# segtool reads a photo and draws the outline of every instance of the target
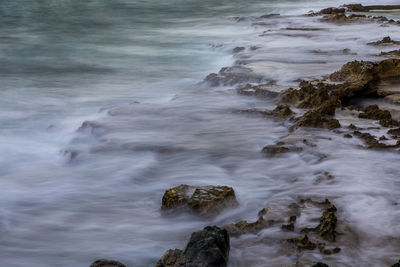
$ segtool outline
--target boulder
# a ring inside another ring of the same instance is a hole
[[[205,217],[213,217],[217,215],[226,208],[237,205],[237,202],[233,188],[226,186],[202,186],[196,187],[182,184],[176,187],[171,188],[166,191],[162,199],[162,210],[168,213],[183,210],[192,212]]]
[[[366,43],[369,45],[379,46],[380,45],[387,45],[400,44],[400,42],[398,41],[396,41],[392,40],[390,36],[387,36],[385,37],[381,40],[374,42]]]
[[[215,226],[209,226],[200,231],[192,233],[190,240],[183,251],[178,249],[172,250],[168,250],[158,262],[156,267],[184,267],[188,266],[193,267],[222,267],[227,266],[229,256],[230,244],[228,232]]]
[[[126,267],[125,265],[117,261],[104,259],[100,259],[95,261],[89,266],[92,267]]]

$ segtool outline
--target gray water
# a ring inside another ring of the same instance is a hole
[[[315,19],[296,16],[312,10],[345,2],[327,1],[141,1],[129,0],[109,1],[47,0],[17,1],[1,0],[0,5],[0,189],[0,266],[88,266],[96,258],[115,258],[130,266],[154,266],[166,249],[183,247],[191,232],[211,224],[221,225],[245,219],[254,220],[258,211],[268,203],[289,203],[300,196],[330,197],[339,209],[339,221],[348,227],[342,231],[354,233],[354,240],[347,235],[340,240],[343,252],[323,259],[335,266],[351,266],[361,262],[366,266],[388,265],[398,260],[399,213],[395,206],[399,184],[396,165],[400,157],[397,153],[371,152],[360,148],[361,142],[347,140],[326,131],[299,132],[290,136],[301,140],[305,134],[319,145],[313,150],[274,159],[262,157],[259,153],[263,146],[281,139],[288,134],[287,127],[281,122],[254,116],[237,115],[232,110],[255,107],[273,108],[273,101],[239,96],[230,88],[208,88],[198,83],[209,73],[231,65],[239,59],[267,79],[273,79],[280,85],[295,85],[298,78],[318,76],[332,72],[345,62],[354,59],[376,59],[374,48],[364,44],[389,35],[400,40],[399,28],[364,25],[339,26],[319,23]],[[233,186],[240,202],[239,208],[224,213],[210,221],[184,215],[173,218],[162,217],[159,210],[162,195],[165,189],[182,183],[199,185],[218,184]],[[316,251],[297,256],[276,253],[280,243],[269,241],[283,235],[278,228],[270,228],[256,237],[262,242],[255,242],[252,236],[232,240],[231,266],[272,266],[319,260],[322,256]],[[322,27],[326,29],[311,36],[291,36],[280,29],[294,25]],[[237,23],[234,16],[253,17],[267,13],[279,13],[286,16],[272,20],[270,26],[254,26],[252,18]],[[333,184],[314,185],[316,175],[328,170],[337,177]],[[256,45],[261,48],[235,57],[231,52],[234,47]],[[337,52],[347,47],[358,54],[344,55]],[[93,121],[92,126],[79,129],[84,121]],[[326,160],[320,161],[321,152],[328,155]],[[309,51],[320,49],[326,52],[318,54]],[[342,120],[349,124],[345,113]],[[78,155],[71,160],[71,152]]]

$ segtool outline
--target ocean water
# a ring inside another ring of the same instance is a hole
[[[130,266],[153,266],[168,248],[182,248],[192,232],[211,224],[223,225],[244,219],[255,220],[258,211],[268,204],[289,204],[300,197],[330,198],[338,208],[342,253],[324,257],[316,251],[300,254],[288,254],[278,249],[286,234],[274,226],[258,235],[232,239],[230,266],[274,266],[322,260],[335,266],[384,266],[396,262],[400,257],[398,195],[398,153],[366,151],[359,140],[348,140],[330,132],[311,130],[290,133],[284,123],[256,116],[237,114],[231,111],[253,107],[274,108],[273,99],[260,99],[237,95],[232,86],[212,88],[200,83],[209,73],[239,63],[282,86],[296,86],[298,78],[310,78],[328,74],[349,60],[360,59],[375,60],[378,49],[364,44],[389,35],[394,39],[400,39],[400,27],[374,24],[337,25],[318,22],[315,18],[299,16],[309,11],[345,3],[341,1],[211,1],[177,0],[160,1],[118,0],[114,1],[42,0],[19,1],[1,0],[0,5],[0,187],[0,266],[89,266],[96,258],[114,258]],[[223,213],[212,221],[189,216],[162,217],[159,208],[164,190],[182,183],[200,185],[217,184],[233,186],[241,206]],[[303,140],[305,136],[316,143],[317,147],[278,158],[265,158],[260,153],[262,147],[280,140]],[[315,183],[315,178],[327,170],[335,176],[334,182]],[[288,27],[311,27],[321,29],[310,32],[284,30]],[[263,20],[255,19],[267,13],[280,13],[280,17]],[[235,56],[232,49],[239,45],[247,49]],[[344,124],[352,122],[347,113],[340,119]],[[388,16],[400,17],[395,11]]]

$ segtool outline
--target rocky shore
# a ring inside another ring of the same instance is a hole
[[[302,136],[302,129],[315,128],[331,132],[344,138],[357,139],[362,143],[364,149],[394,152],[400,152],[400,118],[395,110],[389,110],[385,104],[397,105],[400,101],[400,66],[399,51],[394,49],[400,42],[389,36],[364,44],[368,46],[391,48],[376,55],[383,59],[375,61],[365,61],[361,59],[348,62],[335,72],[317,78],[300,80],[297,87],[291,87],[280,90],[272,90],[279,87],[273,81],[267,79],[244,64],[239,64],[221,69],[218,73],[212,73],[205,78],[204,82],[210,86],[235,86],[238,93],[246,97],[273,99],[277,105],[275,109],[254,108],[233,111],[240,116],[259,116],[284,122],[290,133],[297,137],[290,141],[284,138],[275,144],[264,146],[260,153],[267,157],[277,157],[289,153],[307,153],[308,149],[315,147],[313,138]],[[157,263],[157,267],[198,266],[228,266],[231,238],[238,238],[244,235],[252,236],[250,243],[262,242],[258,237],[259,233],[271,227],[279,227],[282,237],[275,240],[288,255],[299,255],[311,251],[319,253],[320,262],[296,261],[290,266],[329,266],[323,262],[326,257],[342,253],[343,243],[352,238],[350,231],[343,226],[346,220],[338,209],[334,196],[320,197],[306,197],[306,191],[304,195],[299,195],[296,202],[281,203],[278,207],[267,206],[258,212],[258,220],[247,222],[246,218],[230,224],[206,227],[193,233],[184,249],[169,249]],[[160,196],[161,207],[160,211],[165,216],[174,216],[180,213],[186,213],[210,220],[228,210],[236,208],[241,203],[236,199],[235,188],[221,185],[198,186],[182,184],[165,190],[164,196]],[[377,10],[384,11],[400,9],[400,6],[365,6],[357,4],[353,4],[340,7],[331,7],[304,15],[310,17],[316,17],[320,22],[340,24],[365,23],[377,24],[383,26],[387,24],[400,26],[400,22],[383,16],[372,16],[367,14]],[[121,263],[109,260],[97,260],[90,267],[119,267],[126,266]],[[334,181],[335,177],[327,171],[318,175],[315,183]],[[318,222],[311,223],[305,219],[311,211],[319,214]],[[347,122],[350,121],[369,120],[373,126],[367,127]],[[284,30],[313,32],[320,30],[316,28],[294,28]],[[232,51],[236,55],[255,48],[237,47]],[[269,14],[262,17],[263,21],[278,16]],[[346,121],[337,114],[346,114]],[[400,265],[394,261],[392,267]],[[267,263],[262,266],[275,266]],[[341,51],[345,54],[350,51]]]

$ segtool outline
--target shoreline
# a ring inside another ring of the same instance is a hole
[[[321,128],[331,131],[346,138],[358,138],[364,142],[366,149],[376,149],[380,150],[393,149],[399,152],[400,141],[400,122],[392,118],[391,113],[377,105],[362,105],[362,99],[387,99],[396,105],[397,91],[392,91],[382,88],[400,82],[400,60],[395,58],[399,55],[394,50],[390,52],[381,52],[378,56],[389,57],[393,58],[374,62],[368,61],[354,61],[346,63],[341,69],[323,78],[309,81],[302,81],[296,89],[290,88],[278,93],[270,89],[276,85],[272,81],[263,85],[263,78],[237,66],[223,68],[220,72],[208,75],[204,80],[212,86],[232,86],[243,83],[252,83],[237,89],[237,93],[252,97],[278,97],[276,110],[251,109],[238,111],[240,113],[251,114],[264,116],[268,118],[275,117],[281,120],[290,121],[292,132],[301,127]],[[315,228],[309,228],[297,229],[296,218],[301,215],[301,211],[292,211],[287,214],[289,224],[284,224],[287,218],[268,219],[268,211],[264,209],[260,211],[258,220],[254,222],[241,221],[235,224],[221,226],[233,237],[251,233],[256,234],[268,227],[279,222],[283,231],[297,232],[304,233],[295,238],[287,239],[287,243],[292,243],[297,254],[309,250],[319,249],[320,253],[327,255],[337,254],[341,252],[341,247],[334,247],[337,233],[336,228],[342,221],[335,214],[338,209],[327,199],[323,203],[321,198],[314,199],[310,198],[300,199],[298,203],[287,203],[288,207],[295,205],[299,209],[307,209],[306,202],[316,206],[329,205],[320,219],[320,224]],[[345,5],[341,8],[327,8],[315,13],[306,14],[309,16],[319,16],[321,21],[328,23],[376,23],[385,22],[400,26],[400,21],[396,21],[382,17],[352,14],[347,17],[346,12],[368,12],[374,10],[398,10],[400,6],[377,6]],[[352,123],[343,127],[335,115],[337,109],[341,112],[350,112],[362,119],[368,119],[377,121],[387,134],[377,137],[369,133],[369,129],[361,128]],[[290,152],[303,151],[302,145],[290,144],[281,141],[263,148],[262,152],[269,157],[273,157]],[[167,251],[157,265],[161,267],[180,266],[179,257],[171,259]],[[398,43],[389,37],[365,45],[395,45]],[[318,28],[287,28],[293,31],[318,31]],[[325,172],[324,176],[320,176],[320,180],[329,180],[334,178],[329,172]],[[246,47],[236,47],[232,52],[236,54],[244,51]],[[291,108],[303,110],[302,114],[296,114]],[[320,262],[315,262],[314,266],[329,266]],[[327,248],[320,238],[325,239],[331,248]],[[271,18],[279,15],[263,15],[262,18]],[[308,237],[313,231],[317,233],[312,235],[312,242]],[[214,266],[226,266],[225,262]],[[296,266],[312,266],[302,265],[297,261]],[[206,264],[194,266],[212,266]],[[306,141],[312,143],[313,139]],[[397,266],[394,261],[393,266]]]

